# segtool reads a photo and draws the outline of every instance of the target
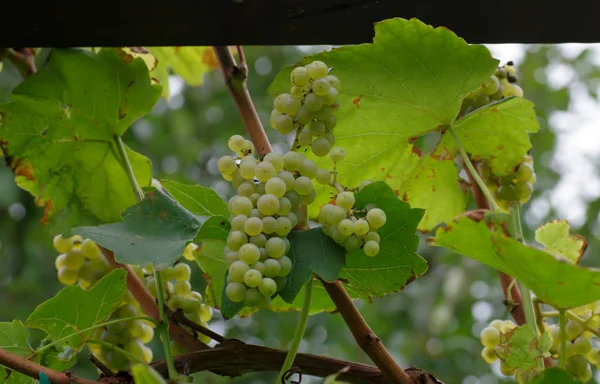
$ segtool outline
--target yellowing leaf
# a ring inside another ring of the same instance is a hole
[[[535,232],[535,237],[536,241],[545,246],[548,251],[558,254],[566,258],[573,263],[577,264],[585,251],[587,247],[587,243],[584,237],[580,235],[569,235],[570,228],[568,222],[565,220],[556,220],[547,223],[540,227]]]

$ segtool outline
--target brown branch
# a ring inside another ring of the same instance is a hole
[[[214,49],[216,55],[226,83],[233,98],[247,130],[256,148],[258,156],[261,157],[272,151],[271,146],[261,123],[250,95],[246,86],[247,78],[247,72],[239,68],[236,64],[233,55],[227,46],[216,46]],[[242,52],[240,46],[239,51]],[[244,57],[242,53],[241,58]]]
[[[370,328],[352,301],[341,282],[337,281],[331,283],[322,281],[325,288],[353,335],[357,343],[391,382],[396,383],[412,383],[413,381],[403,369],[396,363],[381,341]]]
[[[148,316],[160,321],[158,306],[155,299],[145,287],[133,270],[127,265],[122,264],[116,261],[113,252],[109,250],[101,248],[104,255],[113,268],[124,268],[127,272],[127,285],[129,290],[139,303],[142,309]],[[189,351],[205,350],[210,348],[191,334],[181,326],[171,321],[169,324],[169,331],[171,338],[181,345]]]
[[[218,342],[222,342],[227,339],[223,336],[201,325],[194,322],[186,317],[181,309],[174,311],[169,308],[164,308],[170,320],[176,323],[189,328],[194,331],[204,335]]]
[[[88,356],[88,360],[105,376],[110,377],[114,376],[114,373],[101,361],[93,354],[91,352]]]
[[[201,351],[180,355],[174,358],[177,370],[187,367],[190,372],[199,372],[208,370],[221,375],[235,377],[251,372],[279,371],[285,359],[287,351],[259,346],[246,344],[238,340],[228,339],[211,350]],[[340,380],[352,383],[364,383],[383,384],[398,383],[398,381],[388,381],[380,370],[373,366],[314,355],[299,353],[293,364],[301,369],[302,374],[323,377],[333,374],[348,366],[348,370],[339,376]],[[167,372],[166,362],[154,362],[151,366],[164,376]]]

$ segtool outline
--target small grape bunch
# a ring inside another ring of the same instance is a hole
[[[274,108],[271,114],[270,126],[285,135],[297,131],[296,141],[297,149],[301,147],[310,147],[315,156],[322,157],[327,155],[335,142],[333,130],[337,123],[334,112],[339,105],[338,96],[340,88],[340,81],[335,75],[330,75],[328,66],[323,61],[314,61],[304,66],[296,67],[291,71],[290,78],[292,85],[289,93],[284,93],[277,96],[274,101]]]
[[[85,239],[77,235],[67,238],[58,235],[53,238],[54,248],[60,253],[55,260],[55,265],[59,282],[64,285],[70,285],[79,284],[82,288],[86,290],[102,277],[110,271],[110,267],[107,261],[94,241],[90,239]]]
[[[364,253],[368,256],[372,257],[377,255],[379,252],[380,235],[376,231],[385,225],[387,219],[384,211],[373,204],[369,204],[362,210],[354,209],[355,201],[354,193],[350,191],[343,191],[338,194],[335,200],[335,204],[326,204],[321,207],[318,218],[319,222],[322,224],[324,233],[330,237],[349,252],[362,248]]]
[[[487,185],[500,207],[506,210],[511,202],[517,202],[524,204],[529,201],[533,192],[533,186],[536,181],[536,177],[533,163],[533,159],[530,155],[526,155],[523,159],[521,163],[516,166],[510,174],[500,177],[494,177],[491,173],[489,167],[485,162],[482,167],[482,176]]]
[[[501,335],[505,334],[515,328],[516,324],[509,320],[494,320],[480,332],[480,341],[484,347],[481,352],[482,357],[487,364],[493,364],[499,357],[496,351],[496,347],[500,344]],[[501,373],[506,376],[513,376],[515,373],[515,369],[507,366],[504,362],[501,362],[500,367]]]

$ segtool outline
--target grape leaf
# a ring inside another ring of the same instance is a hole
[[[142,265],[153,262],[158,270],[169,267],[181,256],[186,245],[194,239],[205,219],[190,212],[162,191],[147,187],[144,200],[124,211],[122,222],[106,224],[95,227],[80,227],[72,229],[72,232],[93,240],[100,245],[114,252],[116,260],[122,263]]]
[[[568,222],[565,220],[555,220],[545,224],[537,229],[535,232],[535,237],[536,241],[544,246],[549,251],[560,255],[578,265],[580,259],[587,248],[587,243],[584,237],[580,235],[569,235],[570,228]]]
[[[16,176],[17,185],[35,195],[37,204],[46,208],[42,221],[62,231],[76,225],[94,225],[100,223],[118,221],[122,210],[134,203],[135,199],[115,145],[116,138],[123,135],[133,122],[150,111],[160,95],[160,86],[151,85],[148,70],[142,60],[124,62],[113,49],[103,49],[97,54],[79,50],[56,49],[52,51],[48,63],[37,73],[16,87],[11,96],[11,101],[0,105],[0,144]],[[128,156],[139,184],[146,187],[151,182],[151,166],[148,158],[126,148]]]
[[[519,97],[511,97],[477,110],[456,121],[453,125],[455,132],[466,151],[470,153],[473,159],[487,159],[494,174],[499,175],[506,175],[517,165],[521,162],[532,146],[529,139],[529,133],[539,132],[539,124],[536,117],[532,102]],[[454,140],[448,140],[452,144],[447,147],[448,152],[454,153],[457,151]],[[444,135],[450,135],[449,131]]]
[[[476,222],[467,217],[461,217],[445,228],[439,228],[432,242],[436,245],[442,246],[481,262],[510,275],[530,288],[540,300],[556,308],[569,308],[582,306],[600,299],[600,270],[585,268],[557,258],[544,251],[527,246],[507,236],[503,232],[500,223],[488,223],[484,220]]]
[[[121,302],[126,289],[126,272],[122,269],[115,269],[101,279],[87,291],[77,286],[70,286],[63,289],[54,297],[46,301],[37,307],[27,320],[27,326],[44,330],[52,340],[56,340],[101,323],[106,320]],[[73,336],[60,344],[66,346],[77,351],[81,350],[94,331],[92,330]]]
[[[437,159],[428,155],[422,159],[407,181],[399,188],[398,192],[402,199],[415,208],[425,208],[425,213],[418,227],[419,230],[426,231],[430,230],[442,222],[449,222],[455,217],[463,212],[466,207],[466,196],[460,187],[458,171],[452,158],[443,158]]]
[[[163,186],[175,200],[185,208],[196,215],[207,216],[218,216],[229,217],[227,205],[223,199],[212,189],[199,185],[188,185],[169,180],[160,180]]]
[[[372,203],[386,212],[387,220],[386,224],[378,230],[381,238],[380,251],[375,257],[367,257],[361,249],[350,253],[346,258],[346,264],[340,275],[340,279],[344,280],[349,286],[370,296],[380,297],[392,292],[400,291],[409,283],[427,271],[428,267],[427,262],[416,253],[420,238],[415,233],[418,224],[423,216],[423,209],[412,208],[406,203],[399,200],[389,186],[383,182],[375,182],[368,185],[355,195],[357,209],[363,209],[367,204]]]
[[[337,144],[345,149],[346,159],[337,164],[338,179],[343,186],[356,187],[363,180],[386,180],[394,190],[400,190],[406,180],[404,176],[414,168],[419,157],[411,153],[413,147],[407,144],[410,139],[438,130],[452,123],[458,115],[463,97],[480,86],[494,73],[498,63],[484,46],[468,44],[446,28],[434,28],[416,19],[393,18],[375,24],[375,37],[373,43],[342,47],[302,59],[297,65],[303,65],[315,60],[322,60],[333,69],[332,74],[338,76],[342,83],[339,99],[339,109],[336,115],[339,124],[334,131]],[[292,68],[288,67],[278,74],[269,89],[271,96],[290,91],[289,77]],[[315,158],[320,167],[330,167],[329,158]],[[427,209],[434,208],[442,198],[428,200]],[[455,201],[443,197],[449,204],[462,205],[464,198]],[[315,219],[317,213],[313,207],[309,215]],[[415,189],[415,195],[420,195],[422,191]]]
[[[558,383],[563,384],[582,384],[582,382],[578,380],[575,380],[571,374],[564,370],[556,367],[551,367],[542,371],[540,375],[532,381],[531,380],[530,384],[554,384]]]
[[[291,244],[291,249],[288,256],[292,261],[293,267],[287,278],[287,284],[279,294],[287,303],[292,303],[304,285],[312,278],[313,272],[327,282],[336,280],[345,261],[345,249],[337,244],[329,237],[323,233],[322,228],[318,227],[305,231],[294,231],[287,234]]]
[[[541,369],[540,366],[542,359],[550,356],[549,350],[552,344],[551,337],[547,331],[539,337],[536,331],[531,327],[527,325],[523,325],[515,328],[501,335],[500,343],[495,349],[499,357],[508,367],[515,368],[522,372],[534,373]]]

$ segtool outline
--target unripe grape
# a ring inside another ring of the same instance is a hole
[[[588,361],[582,356],[577,354],[567,358],[566,370],[577,377],[585,373],[588,368]]]
[[[580,334],[583,329],[582,325],[575,321],[571,320],[570,319],[567,323],[566,328],[567,340],[572,340],[576,338]]]
[[[365,180],[363,181],[359,184],[358,189],[360,191],[365,187],[373,182],[374,181],[369,180]]]
[[[240,231],[231,231],[227,239],[227,246],[230,250],[234,251],[238,251],[242,245],[248,242],[248,239],[245,233]]]
[[[313,141],[311,145],[311,149],[314,155],[319,157],[323,157],[327,155],[329,152],[331,145],[331,143],[324,137],[318,137]]]
[[[319,111],[323,105],[323,98],[319,96],[314,93],[310,93],[308,94],[307,94],[304,100],[304,107],[308,109],[309,111],[314,113],[315,112]]]
[[[285,217],[290,221],[292,229],[293,228],[295,228],[298,224],[298,218],[295,213],[291,212],[289,212]]]
[[[297,209],[301,202],[301,196],[294,190],[290,191],[289,191],[283,196],[285,197],[289,200],[292,206],[292,210],[293,210]]]
[[[185,248],[182,256],[187,260],[190,261],[195,261],[195,253],[199,246],[194,243],[189,243]],[[141,273],[141,267],[139,270],[140,270]]]
[[[303,87],[303,86],[307,85],[310,80],[310,76],[308,70],[304,67],[298,67],[296,68],[295,68],[291,71],[290,78],[293,84],[299,87]]]
[[[262,275],[258,270],[254,269],[249,269],[244,275],[244,281],[245,285],[251,288],[258,287],[260,283],[262,280]]]
[[[259,271],[262,275],[263,273],[265,268],[263,263],[260,261],[258,261],[250,266],[252,270],[253,269]]]
[[[285,193],[287,189],[286,184],[281,178],[277,177],[272,177],[267,181],[265,185],[265,189],[266,193],[271,194],[277,197],[278,198],[282,197]]]
[[[65,266],[65,254],[62,254],[58,256],[57,257],[55,260],[55,267],[57,270],[57,271],[61,269],[61,268]]]
[[[366,255],[371,257],[376,256],[379,252],[380,248],[378,243],[374,241],[370,240],[366,241],[363,247],[363,250]]]
[[[243,301],[245,297],[246,291],[246,287],[243,283],[237,282],[231,282],[227,284],[225,293],[229,300],[235,303]]]
[[[271,296],[277,292],[277,286],[276,282],[272,279],[268,277],[264,277],[261,281],[258,287],[260,293],[264,296],[270,297]]]
[[[64,285],[71,285],[76,284],[78,279],[78,275],[76,270],[70,269],[65,266],[58,270],[58,274],[57,274],[59,282]]]
[[[84,257],[88,258],[89,259],[95,259],[101,256],[101,252],[99,248],[93,240],[89,239],[84,239],[81,244],[80,246],[80,250]]]
[[[318,169],[315,177],[317,182],[321,184],[328,185],[331,181],[331,173],[329,170],[325,169]]]
[[[326,128],[325,124],[321,121],[314,121],[310,123],[309,130],[313,137],[314,136],[320,136],[324,134],[326,130]]]
[[[298,112],[296,114],[295,118],[299,123],[304,125],[308,124],[313,120],[314,116],[313,112],[310,111],[306,106],[302,106]]]
[[[335,147],[330,149],[330,157],[333,162],[336,163],[344,160],[345,156],[345,151],[340,147]]]
[[[256,166],[256,163],[249,161],[244,162],[240,163],[239,171],[241,176],[246,180],[251,180],[254,178]],[[245,196],[247,196],[244,194],[239,194]]]
[[[245,215],[235,215],[230,221],[231,226],[232,230],[239,231],[244,231],[245,223],[248,219],[249,218]]]
[[[579,337],[573,342],[574,352],[577,354],[584,355],[584,356],[588,354],[591,350],[592,349],[592,345],[590,339],[588,338],[583,337]]]
[[[293,190],[293,189],[295,185],[295,179],[294,175],[290,172],[286,171],[282,171],[277,174],[277,177],[284,181],[286,185],[286,191],[288,191]]]
[[[366,234],[364,238],[366,242],[367,241],[374,241],[378,243],[380,242],[380,235],[376,232],[371,231]]]
[[[249,217],[244,224],[244,231],[250,236],[256,236],[260,234],[263,230],[263,223],[261,219],[257,217]]]
[[[301,204],[306,205],[312,204],[315,201],[316,197],[316,192],[314,189],[310,189],[312,190],[307,194],[305,195],[301,195],[300,198]]]
[[[587,353],[587,358],[590,363],[596,365],[599,363],[600,363],[600,349],[598,348],[592,348],[588,354]]]
[[[295,128],[293,118],[287,115],[282,115],[275,118],[274,117],[275,127],[280,133],[285,135],[290,133],[294,131]],[[298,111],[297,116],[301,113],[299,112],[303,110]]]
[[[323,95],[323,101],[326,106],[327,106],[338,103],[339,91],[332,87],[331,86],[328,90],[327,94]]]
[[[278,276],[281,269],[280,263],[275,259],[269,258],[270,259],[266,259],[263,263],[264,267],[263,275],[264,275],[268,277],[274,277]]]
[[[213,314],[212,309],[209,305],[203,304],[202,304],[199,312],[202,322],[206,323],[207,322],[211,319]]]
[[[185,295],[191,292],[191,286],[190,282],[186,280],[187,281],[177,281],[175,284],[175,293],[179,295]]]
[[[277,224],[276,233],[281,236],[285,236],[286,235],[290,232],[293,227],[291,221],[286,217],[280,217],[278,218],[277,219]]]
[[[250,269],[250,268],[247,263],[244,262],[240,260],[241,261],[236,261],[231,264],[228,270],[229,274],[228,276],[232,282],[243,282],[245,273]]]
[[[263,157],[263,162],[268,162],[272,164],[276,172],[280,172],[283,168],[284,162],[283,156],[277,153],[271,152],[267,154],[266,154],[264,158]]]
[[[318,169],[317,165],[311,160],[307,159],[303,160],[299,169],[300,174],[309,178],[310,179],[314,179],[316,176]]]
[[[309,130],[305,128],[300,131],[297,136],[297,142],[299,146],[303,147],[307,146],[311,144],[313,135],[312,134]]]
[[[280,238],[276,237],[273,237],[269,239],[268,238],[265,248],[269,257],[276,259],[281,257],[285,254],[286,250],[286,246],[284,241]]]
[[[265,183],[271,178],[275,176],[276,174],[274,166],[269,162],[262,162],[258,164],[257,164],[255,168],[255,174],[256,178]]]
[[[298,194],[302,195],[306,195],[310,193],[313,189],[313,187],[311,179],[305,176],[301,176],[296,179],[295,190]]]
[[[288,99],[292,99],[292,98],[291,94],[283,93],[275,97],[273,104],[275,110],[281,113],[286,113],[286,111],[285,104]]]
[[[485,347],[493,348],[500,343],[500,333],[495,327],[488,326],[483,329],[480,334],[480,338],[482,343]]]
[[[72,270],[76,270],[80,268],[83,264],[85,261],[85,259],[82,253],[77,249],[71,249],[65,254],[64,261],[64,266]]]
[[[241,246],[238,252],[238,256],[241,261],[249,265],[256,263],[260,258],[260,253],[259,248],[254,244],[248,243]]]
[[[355,230],[355,226],[354,222],[349,219],[343,219],[338,225],[338,230],[342,236],[349,236],[353,234]]]
[[[261,219],[265,216],[264,215],[260,213],[260,212],[257,208],[253,208],[249,216],[249,218],[257,218]]]
[[[296,98],[292,97],[290,97],[284,101],[284,105],[285,113],[291,116],[295,116],[298,111],[302,106],[302,104],[300,100]]]
[[[66,253],[72,248],[73,244],[71,238],[63,238],[61,234],[57,235],[53,238],[53,244],[55,249],[60,253]]]
[[[266,216],[262,218],[263,224],[263,232],[267,234],[271,234],[275,232],[277,227],[276,219],[270,216]]]
[[[336,198],[336,204],[337,206],[342,208],[347,211],[352,208],[355,203],[355,198],[353,193],[351,192],[345,191],[340,193],[339,193],[337,197]]]
[[[326,64],[324,62],[320,61],[314,61],[305,66],[310,77],[310,78],[315,79],[319,79],[324,78],[327,76],[328,72],[328,68]]]
[[[279,276],[285,276],[289,274],[292,268],[292,262],[290,258],[286,256],[282,256],[276,261],[278,261],[280,265],[280,269]]]
[[[265,235],[261,233],[259,235],[253,236],[249,239],[249,242],[255,245],[260,248],[265,246],[267,239]],[[261,221],[263,224],[263,229],[264,227],[264,223],[265,222]]]
[[[339,78],[334,75],[327,75],[326,78],[330,83],[332,87],[338,90],[342,89],[341,88],[341,83],[339,79]]]
[[[264,298],[262,294],[255,288],[249,288],[251,289],[247,289],[245,295],[244,299],[244,303],[248,306],[257,306],[255,307],[261,306],[262,303],[264,303]]]
[[[314,81],[313,80],[312,88],[313,92],[318,96],[323,96],[327,95],[328,92],[331,87],[331,85],[328,80],[323,78],[324,79],[318,79]]]
[[[367,221],[363,219],[359,219],[354,222],[354,231],[357,235],[362,236],[366,235],[369,231],[370,227]]]
[[[237,153],[241,151],[244,147],[245,139],[240,135],[234,135],[229,138],[228,142],[228,146],[230,150]]]
[[[269,194],[264,194],[258,199],[257,203],[257,207],[260,212],[264,215],[274,215],[279,209],[279,199],[275,195]]]
[[[218,162],[218,168],[220,172],[226,175],[230,175],[234,173],[237,169],[237,165],[234,158],[226,155],[221,157]]]
[[[367,212],[366,218],[369,224],[370,228],[375,229],[377,229],[383,226],[386,222],[386,215],[384,211],[378,208],[373,208]]]
[[[505,84],[503,93],[504,97],[508,97],[513,96],[523,97],[524,93],[522,88],[516,84]]]
[[[231,213],[234,215],[249,215],[253,208],[252,202],[249,198],[242,196],[233,196],[229,201],[228,205]]]
[[[482,351],[481,350],[481,355],[484,360],[487,364],[491,364],[498,360],[498,356],[494,349],[489,347],[484,347]]]
[[[188,264],[182,263],[177,263],[173,268],[173,277],[178,281],[189,281],[191,277],[191,269]],[[169,279],[164,279],[167,280],[171,280]]]
[[[280,207],[278,211],[277,210],[277,215],[281,216],[285,216],[291,211],[292,207],[291,203],[289,199],[285,197],[281,197],[279,200],[279,205]]]
[[[304,92],[303,87],[302,87],[294,85],[290,88],[290,93],[293,98],[295,99],[302,100],[304,97]]]
[[[298,171],[304,159],[304,156],[298,152],[296,152],[290,151],[283,155],[284,163],[284,168],[288,170],[289,171]]]

